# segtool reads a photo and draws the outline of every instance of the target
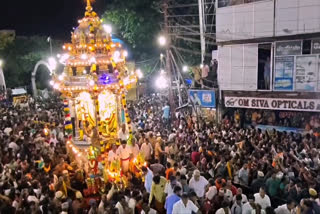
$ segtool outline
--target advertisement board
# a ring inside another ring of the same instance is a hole
[[[306,91],[311,92],[316,91],[317,85],[317,63],[318,57],[313,55],[314,56],[307,55],[309,56],[297,56],[296,59],[296,68],[295,83],[295,87],[296,91]]]
[[[302,53],[302,41],[300,40],[296,40],[298,41],[293,41],[277,42],[276,45],[276,56],[280,56],[297,55],[301,55]]]
[[[320,112],[320,100],[318,99],[290,99],[272,98],[268,98],[246,97],[225,97],[224,99],[225,107],[238,108],[264,109],[277,110],[301,111],[318,112]]]
[[[294,63],[294,57],[292,56],[284,56],[282,57],[275,57],[274,80],[274,90],[281,91],[292,91],[293,89],[293,83]]]
[[[197,106],[199,106],[207,108],[216,108],[215,92],[210,90],[189,90],[188,92],[190,100]]]

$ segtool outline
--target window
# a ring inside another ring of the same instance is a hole
[[[271,72],[271,43],[267,43],[269,44],[259,44],[258,49],[258,87],[256,87],[260,90],[270,90]]]
[[[303,54],[311,54],[311,40],[303,40],[302,53]]]

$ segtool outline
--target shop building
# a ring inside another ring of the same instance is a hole
[[[275,124],[272,118],[278,122],[282,120],[292,120],[283,115],[295,115],[305,120],[303,124],[299,124],[299,128],[305,128],[309,120],[318,121],[320,108],[320,1],[315,0],[218,0],[216,15],[216,38],[218,45],[218,61],[219,105],[226,112],[230,109],[241,109],[243,117],[248,111],[259,114],[260,119],[265,114],[269,125],[293,126],[291,121],[281,124]]]

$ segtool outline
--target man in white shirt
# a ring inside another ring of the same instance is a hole
[[[246,195],[242,193],[242,189],[240,188],[238,188],[237,191],[237,195],[236,194],[233,198],[233,203],[237,202],[236,201],[236,196],[239,195],[239,193],[242,197],[242,202],[241,200],[242,204],[244,204],[248,202],[247,196]]]
[[[143,203],[142,205],[142,209],[141,214],[157,214],[157,211],[149,207],[150,206],[146,203]]]
[[[235,198],[236,200],[231,208],[231,214],[242,214],[242,205],[243,207],[242,200],[242,195],[240,194],[236,195],[235,194]]]
[[[197,195],[197,197],[201,198],[204,197],[206,188],[209,183],[207,180],[207,179],[200,175],[200,171],[199,170],[195,170],[193,174],[193,176],[189,182],[189,187],[194,190]]]
[[[144,167],[143,165],[142,170],[142,171],[144,178],[145,181],[144,186],[147,192],[150,193],[151,191],[152,184],[153,178],[153,173],[148,167]]]
[[[16,144],[13,137],[12,136],[11,141],[8,146],[8,148],[11,148],[15,154],[19,149],[20,147]]]
[[[122,124],[121,128],[118,132],[118,138],[122,141],[127,141],[129,137],[129,133],[127,129],[126,130],[126,125],[124,124]]]
[[[149,143],[148,138],[147,140],[145,137],[144,142],[141,146],[141,149],[140,150],[144,156],[147,161],[151,159],[151,154],[152,156],[153,150],[152,145]]]
[[[291,214],[294,209],[296,205],[295,201],[291,200],[287,200],[289,201],[287,203],[277,207],[275,210],[275,213],[278,214]]]
[[[119,158],[117,154],[117,148],[115,144],[113,144],[112,147],[113,148],[109,151],[108,156],[108,161],[109,165],[113,162]]]
[[[136,139],[134,138],[132,138],[132,145],[129,146],[129,148],[130,148],[133,155],[133,158],[136,158],[138,155],[140,151],[140,149],[137,143],[136,144]]]
[[[248,198],[248,202],[244,204],[243,203],[242,210],[242,214],[252,214],[252,212],[254,209],[255,206],[256,208],[256,204],[255,204],[253,195],[249,195]]]
[[[217,210],[215,214],[230,214],[231,212],[231,211],[228,205],[230,203],[227,201],[223,201],[221,205],[221,208]]]
[[[209,183],[210,185],[209,189],[206,193],[206,199],[210,200],[210,202],[217,193],[217,188],[216,188],[214,179],[210,178],[212,179],[209,179]]]
[[[121,141],[121,143],[122,145],[118,148],[116,153],[119,158],[120,158],[122,170],[126,173],[129,169],[130,159],[132,155],[131,150],[126,144],[127,144],[126,141]]]
[[[260,187],[259,193],[254,194],[255,202],[256,203],[260,205],[263,210],[267,209],[266,208],[271,206],[271,202],[269,197],[270,196],[266,195],[265,189],[264,187]]]
[[[192,212],[200,214],[201,213],[199,209],[192,201],[188,199],[188,195],[184,193],[181,197],[181,200],[175,203],[173,207],[173,211],[172,214],[192,214]]]

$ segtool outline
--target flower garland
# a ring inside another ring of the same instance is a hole
[[[71,139],[72,137],[73,129],[71,120],[70,109],[68,104],[68,100],[66,98],[64,101],[64,105],[65,121],[65,133],[68,137],[68,139]]]

